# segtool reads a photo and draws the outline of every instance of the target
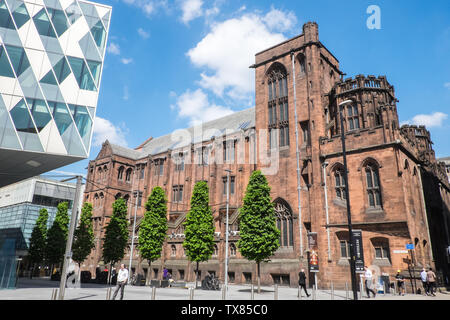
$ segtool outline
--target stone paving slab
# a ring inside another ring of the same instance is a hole
[[[59,282],[46,279],[33,279],[19,278],[17,289],[0,290],[0,300],[50,300],[54,288],[59,288]],[[65,300],[106,300],[108,286],[99,284],[81,284],[81,288],[67,288],[65,291]],[[389,294],[379,294],[374,298],[369,298],[372,300],[450,300],[450,294],[437,292],[436,297],[408,294],[404,296]],[[156,288],[156,300],[189,300],[189,288]],[[152,288],[148,287],[127,285],[125,288],[124,300],[151,300],[152,294]],[[229,285],[229,288],[227,300],[251,300],[251,285]],[[194,300],[222,300],[222,291],[211,291],[199,289],[194,289]],[[298,293],[298,288],[278,287],[278,300],[300,300],[297,295]],[[257,294],[255,285],[254,300],[274,300],[275,295],[275,291],[274,287],[261,286],[261,293]],[[327,290],[318,290],[316,294],[316,300],[332,300],[331,291]],[[346,300],[346,294],[350,299],[353,293],[340,290],[334,290],[334,300]],[[313,296],[306,298],[303,292],[302,301],[307,300],[313,300]],[[186,286],[193,287],[194,283],[190,283]],[[364,295],[362,300],[369,300]],[[112,287],[111,297],[115,287]],[[310,295],[313,291],[309,289]]]

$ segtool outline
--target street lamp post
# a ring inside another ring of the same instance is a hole
[[[226,297],[228,286],[228,252],[229,222],[229,190],[230,174],[231,170],[227,169],[224,170],[227,172],[227,189],[226,210],[226,216],[225,243],[225,271],[224,280],[225,294],[224,296],[226,300]]]
[[[353,104],[353,100],[345,100],[339,104],[340,125],[341,135],[342,148],[344,167],[345,192],[346,196],[347,213],[349,236],[350,246],[350,257],[351,281],[354,300],[358,300],[357,293],[356,273],[355,266],[355,262],[356,258],[355,254],[354,241],[351,219],[350,200],[349,194],[348,171],[346,155],[345,140],[343,113],[345,106]]]

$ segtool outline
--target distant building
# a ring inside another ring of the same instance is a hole
[[[445,170],[447,174],[449,181],[450,183],[450,157],[444,157],[446,158],[442,158],[438,159],[438,162],[440,162],[444,163],[445,167]]]
[[[40,177],[34,177],[29,179],[9,185],[0,189],[0,241],[3,239],[14,239],[16,252],[16,256],[21,257],[25,256],[29,247],[29,243],[32,231],[39,215],[39,211],[43,208],[47,208],[49,215],[47,226],[49,229],[52,225],[57,211],[57,205],[61,202],[69,202],[69,218],[75,195],[76,183],[61,182]],[[85,189],[83,185],[81,192]]]
[[[93,126],[96,110],[111,12],[112,7],[80,0],[36,0],[0,0],[0,187],[88,158],[91,143]]]

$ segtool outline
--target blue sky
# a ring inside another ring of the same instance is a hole
[[[372,75],[386,75],[389,82],[395,86],[400,123],[425,124],[431,132],[437,157],[450,156],[450,126],[449,122],[450,104],[450,0],[418,1],[394,0],[296,1],[173,0],[98,0],[113,7],[108,43],[97,110],[97,115],[90,159],[96,158],[104,140],[134,148],[151,136],[157,137],[194,124],[254,106],[254,72],[248,68],[254,61],[254,53],[301,33],[304,22],[313,21],[319,23],[319,39],[340,61],[341,70],[351,77],[359,74]],[[381,29],[368,29],[367,24],[367,9],[371,4],[380,8]],[[88,160],[84,160],[56,170],[60,172],[86,173]]]

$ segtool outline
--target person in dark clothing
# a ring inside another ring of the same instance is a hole
[[[308,294],[306,286],[306,275],[304,271],[304,269],[300,269],[302,270],[299,273],[299,279],[298,283],[300,287],[300,291],[301,291],[302,287],[305,292],[308,298],[311,295],[309,294]]]

